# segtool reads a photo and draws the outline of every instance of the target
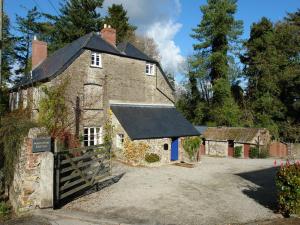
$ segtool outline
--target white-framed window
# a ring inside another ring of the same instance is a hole
[[[94,67],[102,67],[102,63],[101,54],[96,52],[92,52],[91,55],[91,66]]]
[[[124,134],[120,134],[122,133],[118,134],[117,133],[116,140],[116,147],[118,148],[122,148],[123,147],[124,139]]]
[[[146,66],[146,70],[145,71],[147,75],[155,75],[155,64],[151,63],[148,63],[147,61]]]
[[[103,143],[102,134],[102,127],[84,127],[83,141],[84,146],[89,146],[98,145]]]

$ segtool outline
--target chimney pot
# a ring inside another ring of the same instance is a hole
[[[34,38],[32,41],[32,70],[34,69],[40,64],[47,58],[47,43],[42,41],[37,40],[37,38],[35,35]]]
[[[100,33],[102,38],[111,44],[111,45],[116,46],[116,30],[109,25],[107,27],[107,24],[104,24],[104,28],[102,29]]]

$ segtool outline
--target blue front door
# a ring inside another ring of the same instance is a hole
[[[171,150],[171,161],[175,161],[178,160],[178,138],[174,139],[172,139]]]

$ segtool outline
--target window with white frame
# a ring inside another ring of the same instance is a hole
[[[118,148],[122,148],[123,147],[124,139],[124,134],[117,134],[116,141],[116,147]]]
[[[84,127],[84,136],[83,140],[84,142],[84,146],[89,146],[98,145],[103,143],[102,136],[102,127]]]
[[[146,63],[146,71],[145,71],[147,75],[155,75],[155,64],[151,63]]]
[[[96,67],[102,67],[102,63],[101,54],[96,52],[92,52],[91,55],[91,66]]]

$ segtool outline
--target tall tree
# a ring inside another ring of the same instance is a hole
[[[2,55],[1,72],[1,76],[2,82],[0,85],[0,119],[7,110],[8,106],[8,91],[6,87],[6,82],[10,82],[12,74],[12,66],[14,62],[14,52],[13,48],[14,44],[14,39],[10,32],[10,22],[8,16],[4,13],[3,15],[2,46],[1,45],[2,51]]]
[[[236,0],[208,0],[206,5],[201,6],[200,9],[203,15],[202,20],[193,31],[192,37],[199,42],[193,45],[195,51],[194,60],[192,64],[197,77],[206,82],[210,82],[213,86],[213,97],[210,96],[208,91],[206,91],[206,104],[209,108],[209,110],[200,110],[200,113],[211,114],[204,116],[216,125],[221,125],[234,126],[238,125],[240,114],[239,109],[232,96],[230,88],[230,79],[232,76],[231,61],[233,61],[232,53],[239,45],[239,37],[242,33],[242,21],[238,20],[235,20],[234,16],[237,9]],[[203,109],[203,103],[198,105]]]
[[[112,4],[112,6],[108,8],[108,14],[105,18],[105,23],[111,25],[111,27],[115,28],[117,32],[117,44],[129,39],[130,37],[134,35],[134,31],[136,30],[136,27],[130,24],[129,21],[129,17],[127,16],[127,12],[123,7],[120,3],[120,5],[116,4]]]
[[[10,21],[7,15],[4,12],[3,17],[3,21],[2,40],[3,38],[2,47],[2,62],[1,66],[2,66],[1,70],[2,80],[3,83],[8,82],[10,81],[12,73],[12,66],[14,62],[15,55],[14,50],[15,39],[11,33],[10,32]]]
[[[16,37],[16,44],[15,48],[16,56],[17,62],[18,60],[19,67],[16,71],[16,74],[27,74],[30,72],[31,68],[31,62],[30,58],[31,52],[31,42],[33,38],[33,36],[38,34],[40,32],[38,20],[39,20],[41,16],[36,7],[35,7],[28,11],[26,16],[24,17],[17,16],[16,19],[17,26],[17,30],[19,33],[18,37]]]
[[[299,9],[297,13],[289,14],[285,20],[281,21],[274,25],[271,21],[266,18],[262,18],[258,23],[254,23],[251,28],[250,38],[245,44],[246,50],[245,54],[240,58],[245,65],[244,71],[249,81],[247,96],[249,100],[249,107],[252,109],[254,121],[257,126],[263,126],[268,128],[276,138],[280,136],[285,140],[296,140],[295,135],[298,132],[298,141],[300,138],[300,131],[296,132],[293,126],[298,127],[300,123],[299,119],[300,107],[300,103],[299,99],[300,95],[300,57],[299,59],[300,45]]]
[[[236,0],[208,0],[208,4],[200,7],[203,17],[201,21],[193,31],[194,32],[191,36],[199,42],[193,45],[194,49],[197,53],[198,51],[198,56],[204,57],[206,59],[203,63],[208,63],[209,69],[209,73],[212,83],[216,80],[220,78],[228,78],[229,65],[228,64],[228,51],[232,50],[234,45],[238,42],[238,38],[242,33],[242,21],[238,20],[235,20],[234,15],[237,9]]]
[[[283,119],[284,115],[283,112],[285,111],[284,107],[277,97],[280,95],[278,84],[279,66],[279,53],[276,48],[275,41],[275,31],[272,22],[266,18],[262,18],[259,22],[252,25],[249,39],[245,44],[246,52],[241,59],[245,66],[244,72],[248,78],[248,97],[251,105],[250,106],[253,111],[255,120],[254,123],[258,126],[266,127],[276,136],[278,136],[278,125],[274,122],[279,119]]]
[[[60,14],[57,16],[46,14],[46,18],[50,20],[50,22],[44,25],[44,29],[47,30],[47,35],[50,42],[50,51],[53,51],[62,47],[66,44],[72,42],[80,37],[93,31],[99,32],[103,22],[99,10],[103,4],[103,0],[69,0],[62,4],[59,10]]]

